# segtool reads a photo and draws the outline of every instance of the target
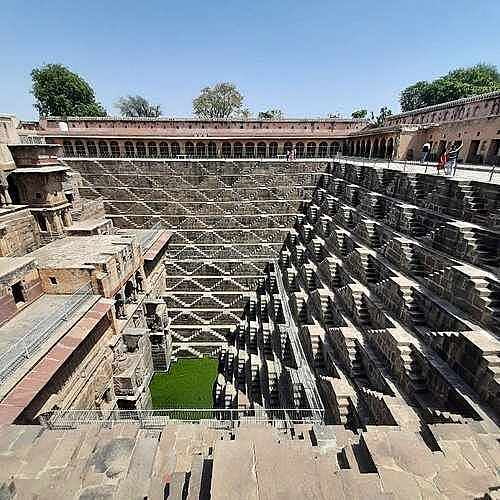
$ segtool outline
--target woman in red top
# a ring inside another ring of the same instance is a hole
[[[437,172],[439,175],[440,171],[440,170],[444,169],[444,167],[448,160],[448,155],[446,150],[440,157],[437,166]]]

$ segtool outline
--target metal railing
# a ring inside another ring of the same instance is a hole
[[[108,410],[57,410],[42,414],[39,418],[41,424],[49,428],[58,429],[67,429],[76,428],[81,425],[99,423],[105,423],[110,424],[124,422],[135,422],[143,428],[153,428],[162,427],[170,423],[202,423],[210,427],[220,427],[239,422],[262,424],[280,422],[285,422],[294,424],[303,423],[324,423],[324,409],[265,409],[261,408],[253,409],[198,409],[176,408],[174,409],[159,409],[147,410],[143,409],[131,410],[112,409]]]
[[[0,384],[4,383],[12,374],[13,372],[21,366],[37,352],[41,346],[60,325],[87,299],[92,295],[92,288],[90,282],[81,287],[70,295],[66,296],[67,298],[63,305],[51,313],[28,331],[25,335],[13,344],[4,352],[0,356]]]
[[[403,172],[406,172],[407,167],[416,167],[423,168],[423,172],[418,171],[418,172],[427,174],[429,167],[437,168],[439,162],[430,160],[423,162],[420,160],[397,160],[393,158],[386,158],[359,156],[345,155],[340,155],[335,156],[334,161],[355,161],[364,165],[374,164],[378,166],[387,166],[387,168],[401,168]],[[481,172],[486,174],[488,178],[488,182],[492,182],[493,175],[499,171],[496,169],[497,165],[485,163],[481,164],[465,163],[457,163],[456,170],[460,171],[467,170],[475,172]]]
[[[285,326],[287,327],[290,341],[297,365],[297,371],[305,392],[309,404],[315,408],[323,408],[322,401],[317,388],[315,377],[309,365],[300,340],[300,336],[292,314],[288,300],[288,296],[282,279],[281,270],[278,259],[272,259],[276,281],[281,300],[285,322]]]

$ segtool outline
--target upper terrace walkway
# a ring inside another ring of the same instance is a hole
[[[253,162],[261,164],[274,163],[304,163],[336,161],[340,161],[355,165],[362,165],[383,168],[389,168],[409,173],[423,173],[445,177],[442,170],[438,172],[436,162],[427,162],[423,164],[417,161],[392,161],[388,159],[353,157],[338,155],[334,157],[300,157],[288,162],[285,158],[210,158],[185,156],[178,158],[139,158],[135,157],[125,158],[103,158],[107,160],[150,162],[184,163],[188,162],[219,163],[237,164],[239,162]],[[495,184],[500,184],[500,167],[459,163],[457,167],[456,174],[453,178],[457,180],[462,180],[482,182],[489,182]],[[65,156],[64,160],[83,160],[98,161],[104,159],[100,157],[91,158],[87,157],[83,158],[78,156],[70,157]]]
[[[500,167],[485,166],[466,164],[458,164],[454,177],[445,177],[443,170],[437,170],[437,163],[433,162],[421,163],[413,161],[409,161],[405,162],[376,159],[367,159],[355,157],[340,157],[339,160],[353,165],[370,166],[377,168],[388,168],[414,174],[423,174],[434,175],[446,178],[450,178],[461,181],[473,181],[497,184],[500,184]]]

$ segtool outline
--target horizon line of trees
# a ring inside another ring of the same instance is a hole
[[[32,85],[31,93],[36,97],[34,106],[40,116],[107,116],[107,112],[101,103],[96,100],[95,92],[87,81],[61,64],[46,64],[31,71]],[[420,81],[403,89],[400,94],[400,104],[402,112],[466,97],[492,92],[500,89],[500,74],[495,65],[479,63],[471,67],[454,69],[447,74],[430,81]],[[254,116],[245,103],[245,98],[235,84],[230,82],[219,82],[211,86],[204,87],[198,96],[193,99],[193,114],[201,119],[220,118],[248,119]],[[118,99],[114,105],[123,117],[160,117],[162,112],[160,105],[151,103],[142,95],[127,95]],[[382,106],[377,115],[363,108],[351,112],[351,118],[366,119],[371,127],[379,127],[392,112],[387,106]],[[286,116],[281,109],[275,108],[258,112],[255,117],[262,120],[282,119]],[[329,114],[332,119],[339,115]]]

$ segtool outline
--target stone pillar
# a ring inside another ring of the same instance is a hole
[[[4,172],[0,172],[0,202],[2,206],[4,206],[12,204],[12,201],[10,195],[8,191],[8,183],[6,174]]]
[[[115,299],[116,303],[115,304],[116,315],[117,319],[123,319],[127,317],[126,315],[125,308],[125,296],[124,291],[123,289],[116,293]]]
[[[62,213],[63,221],[64,226],[68,227],[72,225],[72,219],[71,214],[69,208]]]
[[[136,303],[137,301],[137,284],[135,279],[135,275],[132,275],[129,281],[132,283],[131,302]]]
[[[54,213],[53,217],[55,229],[58,234],[62,234],[64,231],[64,227],[62,219],[62,212],[59,211]]]
[[[137,270],[135,278],[137,285],[137,289],[139,292],[143,292],[144,290],[144,278],[141,272]]]

